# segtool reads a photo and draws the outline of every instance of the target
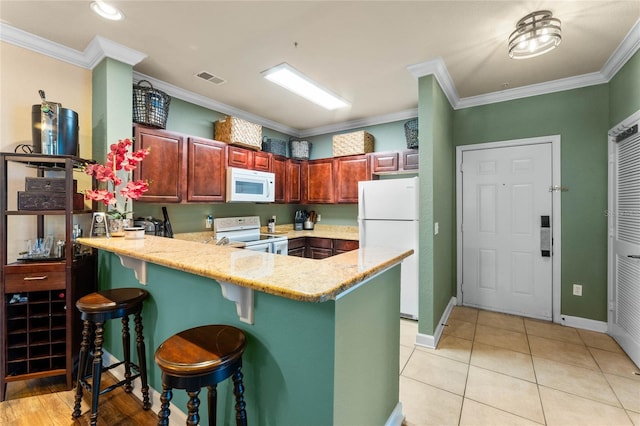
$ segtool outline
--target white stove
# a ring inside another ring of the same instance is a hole
[[[260,220],[259,216],[247,216],[245,217],[236,217],[218,218],[214,219],[214,232],[216,241],[220,242],[226,237],[230,243],[236,242],[240,243],[244,243],[244,248],[250,250],[285,255],[288,253],[288,241],[286,236],[278,236],[263,234],[260,233]]]

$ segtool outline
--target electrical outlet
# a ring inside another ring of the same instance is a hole
[[[321,222],[321,215],[319,214],[317,214],[316,218],[316,222]]]
[[[207,229],[211,229],[212,227],[213,221],[213,217],[210,215],[206,217],[205,222],[205,228]]]
[[[582,296],[582,285],[580,284],[573,284],[573,295],[576,296]]]
[[[439,231],[439,224],[440,223],[436,222],[434,224],[434,235],[438,235]]]

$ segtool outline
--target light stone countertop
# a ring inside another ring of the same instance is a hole
[[[266,226],[261,227],[261,233],[281,236],[285,236],[289,239],[308,237],[313,237],[338,239],[359,241],[358,226],[326,225],[316,224],[314,230],[308,230],[294,231],[292,224],[276,225],[276,232],[272,234],[269,233]],[[173,238],[196,242],[202,242],[213,236],[213,231],[205,231],[185,233],[176,233]]]
[[[146,235],[144,239],[106,238],[81,238],[77,240],[80,244],[194,274],[279,296],[305,302],[321,302],[334,299],[343,292],[355,286],[412,254],[412,250],[407,251],[378,247],[365,247],[342,254],[319,260],[251,251],[232,247],[201,243],[202,239],[191,241]]]

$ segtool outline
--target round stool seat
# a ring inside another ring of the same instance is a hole
[[[118,288],[91,293],[81,298],[76,302],[76,306],[80,313],[83,324],[82,339],[78,361],[78,376],[72,417],[77,418],[81,416],[81,404],[83,392],[83,388],[91,392],[91,413],[90,422],[92,426],[97,424],[99,396],[122,386],[127,394],[133,390],[133,380],[140,378],[143,401],[143,409],[148,410],[151,406],[150,402],[142,319],[143,302],[150,294],[145,290],[134,288]],[[121,318],[122,330],[123,360],[108,366],[103,366],[103,346],[106,321]],[[121,365],[124,365],[124,379],[104,389],[101,389],[101,373]],[[129,315],[134,315],[136,348],[138,357],[138,363],[131,362]]]
[[[117,288],[88,294],[81,298],[76,302],[76,306],[81,313],[96,314],[121,311],[121,317],[126,312],[139,306],[143,300],[147,298],[149,294],[146,290],[135,288]]]
[[[198,397],[201,387],[208,387],[207,402],[209,414],[209,426],[215,425],[217,409],[217,384],[230,377],[233,381],[233,392],[235,396],[236,426],[247,426],[247,417],[245,408],[242,366],[242,355],[246,347],[246,336],[240,329],[227,325],[204,325],[179,332],[165,340],[155,351],[155,360],[162,373],[162,381],[161,408],[158,414],[158,426],[169,426],[169,406],[172,396],[172,389],[185,389],[189,396],[187,419],[187,425],[198,425],[200,420],[199,411],[200,401]]]
[[[240,358],[246,346],[246,337],[242,331],[234,327],[226,325],[205,325],[180,332],[170,337],[160,345],[155,354],[155,360],[161,370],[169,374],[179,376],[187,376],[204,375],[232,364]]]

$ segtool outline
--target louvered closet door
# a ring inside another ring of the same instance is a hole
[[[610,212],[613,222],[612,251],[609,268],[612,273],[612,307],[609,328],[612,335],[635,362],[640,367],[640,134],[636,134],[615,144],[612,190],[614,211]]]

